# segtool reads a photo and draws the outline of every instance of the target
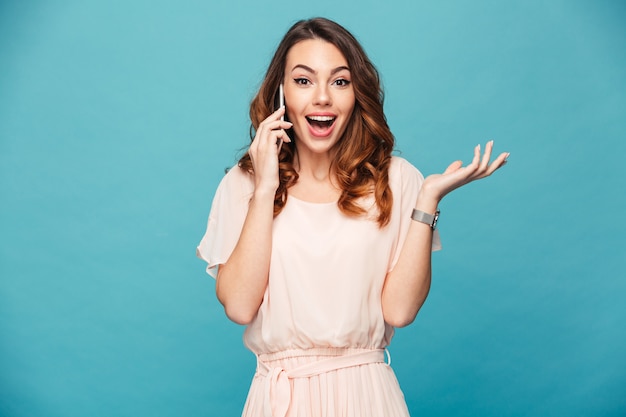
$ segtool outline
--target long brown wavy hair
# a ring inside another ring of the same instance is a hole
[[[355,37],[339,24],[324,18],[297,21],[287,32],[276,50],[260,88],[250,105],[251,130],[250,135],[252,141],[258,125],[276,109],[276,99],[278,88],[284,77],[287,54],[292,46],[303,40],[318,39],[331,43],[339,49],[348,62],[355,99],[353,112],[342,137],[335,146],[334,170],[341,193],[337,205],[343,213],[350,216],[365,215],[368,211],[359,204],[359,200],[373,194],[378,211],[377,222],[381,228],[389,222],[393,200],[389,182],[388,173],[394,141],[383,111],[384,96],[378,72]],[[292,143],[283,143],[279,157],[279,184],[274,201],[274,216],[278,215],[285,205],[288,197],[288,188],[297,181],[298,175],[293,165],[296,146]],[[239,161],[239,167],[253,174],[251,157],[246,153]],[[287,132],[291,138],[295,140],[292,129]]]

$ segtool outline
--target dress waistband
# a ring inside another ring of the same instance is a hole
[[[386,351],[390,361],[389,352],[385,349],[339,349],[332,348],[328,349],[292,350],[268,354],[257,355],[257,375],[264,378],[264,388],[265,392],[264,405],[264,417],[285,417],[291,401],[291,387],[289,379],[306,378],[340,369],[373,363],[384,363]],[[292,357],[301,357],[303,356],[329,356],[324,359],[306,363],[290,370],[286,370],[279,366],[272,367],[265,362]]]

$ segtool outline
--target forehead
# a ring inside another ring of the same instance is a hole
[[[291,47],[286,58],[286,71],[292,71],[296,65],[304,65],[317,71],[331,70],[338,67],[344,66],[348,66],[347,60],[338,48],[334,45],[326,41],[318,39],[309,39],[298,42]]]

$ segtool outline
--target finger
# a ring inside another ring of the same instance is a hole
[[[285,112],[286,111],[284,106],[280,107],[267,117],[264,121],[267,120],[269,121],[278,120],[283,116],[284,116]]]
[[[284,105],[280,107],[273,113],[273,115],[277,115],[279,118],[284,115],[286,110]]]
[[[280,154],[280,152],[284,143],[290,143],[293,141],[292,140],[287,133],[283,130],[279,131],[282,132],[278,139],[277,140],[278,150],[278,154]]]
[[[277,137],[284,141],[285,142],[289,143],[293,141],[292,140],[284,129],[283,129],[276,131],[277,133]]]
[[[510,153],[506,152],[501,154],[490,164],[490,165],[485,174],[485,176],[488,176],[506,164],[509,156],[510,156]]]
[[[466,166],[465,169],[467,172],[468,177],[472,177],[475,173],[479,166],[481,150],[480,144],[478,144],[474,149],[474,155],[472,160],[471,163]]]
[[[282,133],[281,135],[282,130],[272,130],[264,134],[259,137],[258,144],[257,148],[259,153],[267,154],[268,152],[271,154],[275,153],[276,146],[281,139]]]
[[[474,149],[474,156],[471,163],[469,164],[477,167],[479,163],[480,159],[481,151],[481,147],[479,143]]]
[[[288,134],[283,130],[281,129],[282,130],[277,130],[272,132],[272,137],[276,138],[275,139],[274,143],[277,145],[282,145],[283,141],[284,142],[290,143],[292,141]],[[271,139],[268,143],[272,143]]]
[[[277,121],[284,122],[284,120],[280,119],[285,115],[285,111],[286,111],[284,106],[282,106],[271,114],[259,124],[259,129],[272,123]],[[290,122],[285,122],[288,123]]]
[[[293,125],[291,122],[278,119],[274,120],[265,119],[259,126],[257,130],[257,134],[268,131],[280,129],[290,129]]]
[[[277,136],[276,144],[278,147],[278,153],[280,153],[280,149],[282,148],[282,145],[284,141],[283,135],[279,133]]]
[[[462,161],[458,160],[456,161],[455,161],[448,166],[444,172],[444,174],[448,174],[457,170],[462,167]]]
[[[493,140],[492,140],[488,142],[487,143],[485,147],[485,152],[483,156],[479,167],[479,171],[483,172],[486,171],[486,170],[489,165],[489,160],[490,160],[493,147]]]
[[[260,125],[253,140],[252,145],[253,147],[256,144],[263,143],[265,146],[274,145],[276,144],[279,137],[287,137],[287,141],[289,142],[292,140],[285,134],[285,129],[289,129],[292,125],[292,123],[278,120],[269,122],[265,121]]]
[[[276,122],[280,122],[279,126],[282,128],[290,128],[291,126],[290,122],[284,121],[284,116],[286,111],[284,106],[276,110],[260,123],[259,127],[263,126],[267,126],[271,129],[276,129]],[[284,125],[284,123],[290,124],[288,126]]]
[[[288,134],[282,129],[271,131],[268,135],[268,140],[263,140],[259,143],[257,152],[260,154],[268,155],[272,158],[276,158],[279,154],[281,149],[284,142],[288,143],[292,141]]]

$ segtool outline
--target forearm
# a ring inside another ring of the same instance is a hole
[[[216,285],[216,291],[218,299],[224,306],[227,316],[233,321],[240,324],[248,324],[255,316],[262,301],[267,286],[271,253],[273,216],[273,194],[257,192],[252,198],[239,240],[227,262],[219,267]]]
[[[431,282],[431,260],[433,231],[429,225],[419,222],[413,221],[410,226],[399,258],[394,268],[386,277],[382,295],[382,303],[383,315],[386,322],[395,327],[403,327],[413,322],[419,310],[425,301],[429,291]],[[415,208],[428,213],[434,213],[437,209],[438,200],[424,196],[419,196]]]

